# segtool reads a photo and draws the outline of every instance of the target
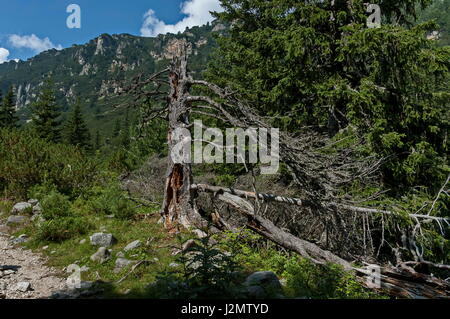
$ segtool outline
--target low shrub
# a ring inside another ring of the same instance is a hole
[[[3,191],[6,197],[18,200],[26,199],[29,190],[35,185],[46,184],[54,184],[58,191],[71,197],[76,197],[82,192],[84,188],[89,187],[95,182],[97,173],[97,163],[92,159],[86,156],[84,152],[74,146],[52,143],[34,136],[30,132],[1,129],[0,132],[0,191]]]
[[[135,213],[135,206],[130,200],[126,198],[125,194],[120,190],[119,185],[113,184],[106,187],[95,186],[91,191],[90,197],[87,201],[89,207],[96,213],[101,213],[107,215],[113,215],[117,218],[122,219],[128,219],[132,218]]]
[[[59,242],[81,235],[85,234],[89,229],[90,225],[85,222],[82,218],[78,217],[74,217],[63,217],[45,221],[38,226],[36,236],[37,239],[43,241],[50,241]]]

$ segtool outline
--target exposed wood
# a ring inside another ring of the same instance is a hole
[[[168,155],[168,164],[164,194],[164,198],[161,213],[165,227],[171,231],[178,231],[180,224],[188,229],[192,227],[196,229],[201,228],[202,219],[198,213],[193,200],[193,191],[190,187],[192,183],[192,169],[190,163],[183,162],[175,163],[172,157]],[[180,141],[180,138],[175,138],[176,132],[189,127],[189,103],[187,98],[189,87],[187,72],[187,62],[186,47],[182,44],[179,49],[181,53],[179,57],[175,58],[171,65],[169,73],[171,91],[168,100],[168,111],[169,129],[167,139],[169,154],[174,153],[177,145]]]
[[[296,252],[302,256],[309,259],[318,264],[334,263],[342,266],[347,270],[351,270],[352,268],[351,264],[338,256],[330,252],[325,250],[314,244],[296,237],[288,232],[284,231],[277,227],[270,221],[254,213],[254,209],[251,204],[240,197],[225,192],[217,197],[221,200],[228,204],[247,217],[247,227],[285,248]]]
[[[380,283],[381,287],[377,288],[369,285],[369,288],[373,288],[377,290],[398,298],[429,299],[450,299],[450,286],[448,282],[432,276],[415,272],[411,272],[403,269],[388,268],[384,267],[379,269],[381,270]],[[359,274],[370,275],[368,272],[362,269],[355,269]]]
[[[299,206],[307,206],[311,207],[318,206],[310,201],[296,198],[287,197],[271,194],[258,193],[236,189],[217,186],[213,186],[205,184],[194,184],[190,187],[195,190],[213,193],[222,193],[226,192],[243,198],[259,199],[268,202],[276,202]],[[394,215],[395,213],[391,211],[375,209],[371,208],[359,207],[336,203],[321,203],[322,206],[327,207],[335,207],[356,212],[374,214],[379,214]],[[428,215],[414,214],[409,214],[409,217],[413,218],[428,219],[432,220],[450,222],[450,218],[437,217]]]
[[[304,257],[318,264],[332,263],[340,265],[347,271],[354,271],[358,275],[357,279],[366,287],[400,298],[449,298],[450,294],[450,284],[444,280],[428,275],[415,272],[411,272],[404,269],[398,269],[383,267],[379,267],[380,271],[380,286],[374,287],[367,278],[373,274],[366,269],[354,267],[349,262],[330,252],[325,250],[314,244],[296,237],[277,227],[270,221],[254,213],[253,207],[250,203],[238,196],[225,192],[218,195],[218,199],[228,204],[247,217],[247,227],[268,239],[285,248],[295,252]]]

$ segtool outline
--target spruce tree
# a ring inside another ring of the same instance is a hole
[[[116,119],[115,124],[114,122],[113,137],[115,137],[119,136],[119,135],[121,131],[121,123],[119,119]]]
[[[46,139],[52,142],[57,143],[61,141],[60,115],[61,115],[59,106],[57,105],[55,96],[54,85],[51,79],[46,79],[42,88],[39,94],[36,102],[32,106],[33,118],[33,127],[39,137]]]
[[[6,95],[0,102],[0,128],[17,128],[18,126],[17,121],[18,123],[18,118],[16,114],[15,103],[15,96],[13,87],[11,86],[8,91]]]
[[[351,125],[358,129],[358,136],[365,138],[372,154],[391,159],[384,165],[385,181],[406,186],[439,184],[446,173],[450,148],[448,138],[450,101],[448,92],[450,61],[450,48],[437,47],[436,41],[427,40],[425,35],[437,27],[432,23],[412,26],[417,8],[430,2],[426,0],[383,0],[377,1],[381,8],[382,24],[380,28],[367,28],[366,0],[330,0],[316,1],[272,0],[268,1],[252,0],[220,0],[225,11],[214,14],[223,21],[232,25],[227,34],[218,38],[219,47],[206,74],[207,79],[224,87],[229,87],[244,97],[263,114],[273,116],[273,125],[293,131],[303,126],[311,127],[320,132],[326,132],[332,136]]]
[[[121,132],[120,141],[121,145],[126,148],[128,148],[130,144],[130,135],[129,110],[127,109],[124,122],[123,128]]]
[[[94,144],[94,148],[95,150],[99,150],[101,147],[101,136],[99,130],[97,130],[95,135]]]
[[[65,140],[67,143],[87,150],[91,148],[90,138],[91,139],[90,133],[86,125],[82,114],[81,107],[79,101],[74,105],[74,108],[69,117],[64,129],[65,136]]]

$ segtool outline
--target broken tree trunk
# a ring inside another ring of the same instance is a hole
[[[242,198],[258,199],[267,202],[275,202],[304,207],[317,207],[316,204],[309,200],[304,200],[297,198],[288,197],[272,194],[258,193],[231,188],[201,184],[192,184],[190,189],[199,190],[203,192],[208,192],[216,194],[226,192]],[[320,204],[324,207],[335,207],[354,212],[368,214],[374,214],[395,215],[395,212],[391,211],[370,208],[354,206],[331,202],[329,203],[324,202]],[[432,215],[414,214],[408,214],[409,218],[421,219],[425,219],[448,223],[450,222],[450,218],[431,216]]]
[[[187,228],[200,228],[202,219],[198,213],[193,200],[193,194],[194,190],[191,189],[192,179],[192,168],[189,160],[190,152],[189,117],[189,102],[187,99],[189,88],[189,83],[187,73],[187,59],[186,48],[183,44],[179,46],[180,54],[173,61],[171,65],[169,75],[171,92],[168,98],[168,113],[169,127],[167,139],[169,152],[163,204],[161,213],[165,227],[171,231],[179,231],[179,224]]]
[[[218,196],[218,199],[228,204],[239,212],[247,217],[247,227],[285,248],[296,252],[302,256],[311,260],[317,264],[335,263],[340,265],[346,270],[351,270],[352,268],[351,264],[338,256],[330,252],[325,250],[314,244],[299,238],[277,227],[270,221],[259,215],[255,214],[253,206],[245,200],[239,197],[226,192]]]
[[[360,283],[368,288],[399,298],[449,298],[450,294],[450,283],[433,276],[419,273],[405,269],[400,269],[384,267],[373,265],[379,268],[379,286],[374,286],[371,280],[373,273],[369,270],[362,268],[355,267],[349,262],[330,252],[325,250],[314,244],[296,237],[293,235],[277,227],[270,221],[255,213],[253,205],[247,201],[240,197],[226,192],[220,192],[217,198],[232,207],[237,211],[247,217],[247,227],[282,247],[295,252],[317,264],[335,263],[342,266],[344,270],[351,271],[355,271],[356,277]]]

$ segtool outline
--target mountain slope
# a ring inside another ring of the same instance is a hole
[[[17,100],[17,107],[23,120],[29,119],[29,106],[35,99],[45,77],[51,74],[57,90],[57,99],[63,111],[67,112],[76,99],[80,99],[90,127],[103,128],[111,125],[112,120],[124,112],[123,108],[116,110],[120,100],[115,94],[125,82],[140,73],[150,74],[164,67],[172,57],[177,43],[185,39],[191,43],[192,50],[190,66],[195,73],[199,73],[203,70],[207,63],[208,56],[215,44],[213,37],[214,33],[223,30],[224,26],[214,23],[199,27],[194,27],[176,35],[172,34],[161,35],[155,38],[147,38],[134,36],[127,34],[113,35],[103,34],[84,45],[76,45],[60,51],[53,49],[42,53],[26,61],[12,61],[0,65],[0,89],[4,91],[11,85],[16,86]]]

